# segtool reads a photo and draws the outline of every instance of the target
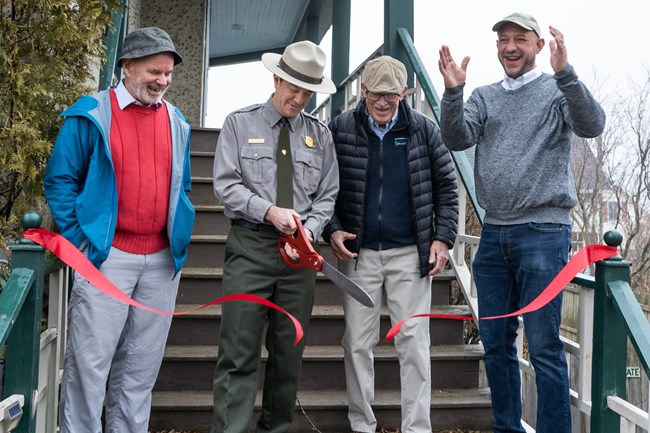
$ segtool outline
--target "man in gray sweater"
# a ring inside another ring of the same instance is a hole
[[[469,57],[456,64],[447,45],[440,48],[439,68],[446,84],[441,105],[441,132],[444,143],[450,150],[463,150],[476,145],[475,177],[478,202],[485,210],[485,219],[479,248],[473,263],[473,271],[478,293],[479,313],[481,317],[501,315],[515,311],[535,299],[567,262],[571,241],[570,213],[577,201],[570,165],[572,134],[587,138],[597,137],[604,131],[605,113],[569,64],[563,33],[550,25],[550,60],[554,75],[543,73],[536,63],[536,57],[545,45],[537,20],[528,14],[514,13],[495,24],[492,30],[497,32],[497,53],[506,75],[502,81],[477,88],[464,104],[463,93]],[[571,425],[567,367],[559,332],[562,299],[560,294],[544,308],[523,316],[531,362],[536,370],[537,405],[536,433],[571,433]],[[515,346],[518,323],[517,318],[480,321],[480,334],[485,350],[485,366],[491,390],[495,421],[493,433],[525,433],[521,421],[520,375]]]

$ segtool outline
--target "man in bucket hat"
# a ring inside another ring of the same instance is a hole
[[[282,55],[267,53],[262,56],[263,63],[272,72],[275,91],[266,102],[241,109],[228,115],[219,136],[214,161],[214,191],[232,225],[227,241],[223,279],[224,294],[249,293],[271,300],[296,317],[307,331],[314,299],[315,271],[307,268],[293,269],[284,262],[277,249],[278,236],[296,231],[294,215],[299,215],[310,241],[316,241],[332,214],[338,187],[338,170],[330,133],[325,125],[302,111],[315,92],[334,93],[336,89],[332,81],[323,75],[326,59],[324,52],[312,42],[302,41],[287,46]],[[266,324],[266,347],[268,354],[265,371],[262,413],[257,423],[257,432],[286,432],[292,423],[305,338],[295,347],[293,323],[275,311],[254,303],[232,302],[223,304],[218,358],[214,376],[214,404],[213,433],[243,433],[249,431],[256,397],[261,355],[261,344]]]
[[[485,213],[480,243],[472,265],[478,296],[478,309],[481,317],[504,315],[517,310],[535,299],[566,264],[571,244],[571,209],[578,203],[571,170],[571,145],[573,137],[594,138],[604,132],[605,113],[569,63],[564,35],[555,27],[549,26],[550,65],[554,74],[543,73],[535,58],[546,45],[537,22],[531,15],[516,12],[495,23],[491,29],[497,33],[497,55],[505,73],[501,81],[476,88],[464,104],[463,92],[469,61],[467,56],[458,65],[445,45],[439,50],[439,68],[444,80],[445,90],[442,98],[440,123],[443,139],[449,149],[459,151],[475,146],[475,173],[477,198]],[[561,294],[544,307],[523,317],[531,364],[534,368],[537,396],[536,432],[541,433],[572,433],[569,383],[563,343],[560,338]],[[491,392],[494,419],[493,433],[523,433],[520,372],[515,343],[519,325],[518,317],[480,321],[480,335],[485,350],[484,363]]]
[[[357,108],[337,116],[330,125],[336,147],[340,173],[340,188],[333,217],[325,229],[324,236],[339,260],[339,269],[366,290],[373,299],[375,308],[366,308],[345,295],[343,303],[346,326],[343,342],[348,400],[348,417],[352,431],[370,433],[376,431],[377,421],[373,412],[374,384],[373,350],[378,342],[380,317],[384,294],[392,321],[431,311],[431,277],[443,269],[456,237],[458,216],[458,199],[455,172],[450,154],[442,142],[439,130],[432,120],[409,107],[404,98],[407,88],[407,73],[404,64],[389,56],[381,56],[367,63],[361,76],[362,99]],[[409,327],[395,338],[401,373],[401,433],[425,433],[431,431],[430,412],[431,386],[429,320],[417,320],[404,325]]]
[[[167,33],[157,27],[134,30],[126,36],[118,63],[123,69],[124,77],[117,86],[80,99],[63,113],[66,118],[55,144],[46,170],[44,184],[46,198],[54,219],[62,235],[80,249],[102,274],[133,299],[155,309],[173,311],[182,267],[194,220],[194,210],[187,196],[190,190],[189,135],[190,127],[178,109],[162,98],[171,82],[174,66],[182,61]],[[115,433],[147,433],[152,389],[159,370],[171,320],[170,315],[158,315],[123,304],[109,297],[76,273],[70,298],[68,338],[61,388],[60,433],[102,433],[102,410],[105,403],[105,431]]]

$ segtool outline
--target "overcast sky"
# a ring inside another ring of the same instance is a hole
[[[453,56],[457,61],[466,55],[471,57],[467,75],[466,96],[475,87],[502,79],[503,71],[496,57],[496,34],[490,30],[493,24],[514,11],[533,14],[540,26],[547,45],[537,57],[537,63],[547,72],[551,72],[548,43],[550,36],[548,26],[553,25],[564,34],[570,63],[574,66],[581,79],[590,86],[598,76],[598,82],[605,83],[601,92],[608,95],[623,92],[629,78],[638,81],[647,76],[646,70],[650,67],[650,52],[648,48],[647,13],[641,11],[639,1],[625,0],[604,3],[585,0],[550,0],[545,2],[528,0],[477,0],[455,1],[415,0],[414,43],[439,95],[444,91],[441,77],[437,67],[438,51],[441,44],[449,45]],[[221,127],[225,117],[229,112],[248,105],[265,101],[273,91],[272,74],[259,62],[241,64],[210,69],[207,90],[208,94],[205,127]],[[354,69],[383,43],[383,0],[352,0],[350,69]],[[329,32],[320,45],[331,57],[331,36]],[[330,64],[326,68],[326,75],[330,76]]]

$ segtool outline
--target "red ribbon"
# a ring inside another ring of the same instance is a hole
[[[386,341],[390,341],[399,333],[402,326],[406,321],[413,318],[424,317],[448,319],[461,320],[490,320],[511,317],[535,311],[546,305],[562,291],[581,270],[598,261],[612,257],[617,254],[617,247],[601,245],[588,245],[577,252],[561,270],[542,292],[534,300],[524,307],[514,312],[503,315],[478,318],[457,315],[435,314],[418,314],[402,320],[391,327],[386,336]]]
[[[156,314],[171,315],[175,316],[188,314],[205,308],[209,306],[229,301],[245,301],[260,304],[276,310],[284,314],[293,322],[296,332],[295,346],[301,340],[304,334],[301,324],[295,317],[279,306],[261,297],[248,294],[234,294],[218,298],[192,311],[184,312],[171,312],[157,310],[137,302],[123,292],[110,281],[69,241],[60,235],[41,228],[32,228],[24,231],[24,238],[33,241],[53,253],[67,265],[73,269],[101,291],[121,302]]]

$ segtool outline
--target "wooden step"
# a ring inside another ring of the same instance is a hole
[[[489,389],[432,389],[431,420],[433,430],[448,429],[487,430],[491,428],[493,422]],[[212,422],[213,395],[211,391],[154,391],[153,395],[150,427],[159,430],[168,430],[208,432]],[[347,416],[347,396],[345,391],[326,389],[315,391],[299,391],[298,395],[294,420],[289,431],[293,433],[304,433],[318,431],[325,433],[338,433],[350,431]],[[378,422],[378,428],[396,432],[401,422],[399,390],[377,390],[373,406]],[[253,424],[258,417],[261,406],[261,392],[257,392]]]
[[[195,267],[204,268],[209,267],[218,268],[222,268],[224,264],[224,254],[227,235],[223,234],[201,234],[199,235],[192,235],[190,244],[188,248],[187,256],[186,267]]]
[[[196,206],[211,206],[220,204],[214,193],[213,180],[211,176],[203,177],[197,177],[192,171],[192,189],[189,197],[191,202]]]
[[[223,268],[208,266],[185,266],[181,273],[181,280],[176,304],[205,304],[222,295],[222,284]],[[316,278],[315,305],[342,305],[343,292],[326,277],[319,272]],[[453,273],[445,271],[442,275],[433,278],[432,287],[432,299],[439,298],[448,300],[446,302],[432,302],[433,305],[448,305],[449,291],[449,279],[453,278]],[[324,257],[331,253],[325,248],[323,252]],[[194,258],[188,256],[188,262],[192,262]],[[218,260],[217,256],[210,260]],[[337,263],[333,259],[330,263]],[[207,259],[201,258],[202,262]]]
[[[182,304],[177,304],[176,312],[187,312],[188,314],[173,317],[167,344],[172,345],[218,345],[221,306],[217,305],[197,310],[200,305]],[[306,341],[308,345],[339,345],[342,340],[345,326],[342,305],[314,305]],[[435,345],[448,344],[463,344],[463,321],[450,319],[430,319],[430,325],[431,344]],[[433,306],[430,310],[432,314],[470,315],[468,306],[458,306]],[[385,341],[385,337],[391,326],[387,308],[383,306],[380,321],[380,336],[379,345],[393,344]],[[424,320],[416,318],[411,320]]]
[[[212,390],[212,379],[218,352],[218,346],[177,345],[166,348],[162,365],[154,391],[165,391],[177,389],[198,390]],[[453,388],[464,389],[478,387],[478,364],[483,355],[482,345],[460,345],[431,346],[432,388]],[[342,346],[307,346],[304,352],[301,373],[300,390],[316,390],[325,388],[345,390],[345,376]],[[374,352],[376,383],[376,389],[400,389],[400,374],[397,353],[393,346],[377,346]],[[263,349],[259,389],[262,389],[264,369],[268,353]],[[192,374],[186,375],[189,370]]]
[[[177,300],[177,304],[196,304],[203,305],[223,295],[222,284],[223,268],[207,267],[184,267],[181,274],[181,280]],[[319,273],[316,278],[315,300],[315,304],[322,305],[341,305],[343,298],[342,291],[323,275]]]
[[[214,204],[212,205],[195,205],[195,219],[192,234],[199,235],[204,235],[227,234],[231,226],[230,220],[223,214],[223,205]]]
[[[188,254],[185,268],[192,267],[198,267],[203,268],[208,267],[223,268],[225,255],[225,246],[227,238],[227,234],[196,234],[191,236],[191,240],[188,249]],[[337,266],[337,260],[334,255],[329,244],[324,243],[321,238],[319,248],[319,253],[326,261],[334,266]]]
[[[200,152],[211,152],[214,154],[220,130],[215,128],[204,128],[192,127],[190,135],[190,150]]]
[[[198,151],[192,150],[190,151],[191,171],[193,182],[198,178],[208,178],[212,184],[214,159],[215,154],[214,149],[211,151]]]

